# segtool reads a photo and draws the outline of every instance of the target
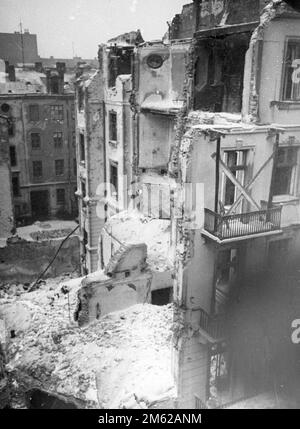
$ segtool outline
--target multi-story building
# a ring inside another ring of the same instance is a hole
[[[177,183],[183,188],[187,183],[202,184],[202,191],[194,203],[194,212],[185,208],[184,201],[178,203],[176,215],[172,217],[174,242],[177,250],[174,291],[174,300],[181,312],[181,334],[174,337],[174,375],[178,389],[178,406],[183,408],[198,407],[209,400],[218,406],[286,384],[284,369],[278,367],[279,333],[272,333],[270,321],[274,316],[270,308],[276,289],[268,297],[264,283],[259,283],[257,275],[276,267],[288,269],[289,265],[298,259],[300,242],[299,169],[300,144],[299,97],[299,59],[300,49],[299,14],[283,2],[242,2],[233,0],[196,2],[195,32],[191,49],[186,84],[185,119],[178,118],[178,130],[169,172],[177,176]],[[285,353],[289,354],[289,339],[285,344]],[[191,220],[200,212],[196,225]]]
[[[13,203],[17,222],[46,219],[53,217],[75,216],[77,211],[77,203],[74,194],[76,190],[76,167],[74,114],[74,95],[70,84],[65,85],[64,76],[64,65],[58,62],[56,70],[47,70],[44,74],[41,63],[37,63],[35,70],[27,68],[18,69],[11,66],[6,62],[4,71],[1,75],[0,90],[0,111],[10,118],[12,125],[9,131],[9,147],[11,167],[13,196]]]

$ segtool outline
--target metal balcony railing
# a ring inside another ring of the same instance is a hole
[[[209,338],[211,342],[216,342],[221,341],[224,339],[225,335],[225,326],[224,319],[225,318],[220,315],[214,315],[212,316],[202,309],[200,311],[200,328],[206,333]]]
[[[211,234],[220,240],[236,238],[251,235],[272,232],[280,231],[281,227],[281,218],[282,206],[264,210],[228,215],[220,215],[208,209],[205,209],[205,218],[204,229]]]

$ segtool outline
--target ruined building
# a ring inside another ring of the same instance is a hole
[[[57,217],[75,216],[77,212],[77,202],[75,197],[76,185],[76,166],[74,115],[74,95],[70,76],[65,75],[65,68],[63,63],[58,63],[55,69],[44,70],[41,63],[37,62],[34,67],[17,68],[7,62],[1,60],[0,103],[0,112],[9,118],[11,125],[9,129],[9,149],[14,212],[17,225],[29,223],[33,221]]]
[[[300,53],[299,13],[284,1],[196,0],[174,18],[163,41],[144,42],[130,33],[113,39],[99,50],[99,70],[92,75],[80,77],[77,90],[77,143],[83,272],[90,272],[80,288],[76,318],[82,326],[111,311],[142,302],[164,304],[174,300],[175,306],[172,371],[177,388],[177,408],[221,407],[234,401],[269,390],[284,374],[276,375],[269,356],[275,355],[275,344],[259,297],[266,297],[267,289],[260,288],[255,276],[278,266],[297,261],[300,237],[299,178],[299,152],[300,140],[299,109]],[[242,338],[251,338],[244,344]]]

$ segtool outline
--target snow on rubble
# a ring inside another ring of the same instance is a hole
[[[46,280],[39,290],[29,293],[24,292],[18,296],[7,294],[0,300],[0,319],[4,319],[8,338],[14,330],[15,337],[8,340],[8,360],[7,369],[10,373],[16,390],[15,404],[18,404],[18,393],[22,385],[24,390],[37,388],[77,401],[86,408],[151,408],[164,401],[171,401],[175,396],[175,390],[171,374],[171,347],[173,312],[173,306],[158,307],[148,304],[141,304],[106,316],[84,328],[79,328],[72,318],[77,302],[77,295],[81,282],[81,278],[71,280],[59,278]]]

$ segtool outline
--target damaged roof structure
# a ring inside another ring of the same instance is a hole
[[[139,30],[118,36],[99,46],[99,70],[78,70],[76,89],[76,145],[82,279],[70,286],[68,295],[55,298],[54,290],[37,291],[22,302],[29,312],[44,298],[49,316],[47,322],[41,308],[37,309],[37,317],[29,317],[29,337],[25,332],[9,348],[11,371],[23,384],[24,392],[31,376],[23,365],[23,358],[35,372],[40,370],[46,391],[60,394],[82,408],[161,408],[165,406],[181,409],[240,407],[250,398],[272,408],[298,404],[295,349],[287,341],[284,331],[300,297],[291,274],[297,272],[300,238],[300,183],[299,179],[300,139],[299,111],[300,105],[299,72],[300,39],[299,12],[283,1],[195,0],[170,22],[168,34],[160,41],[144,41]],[[278,322],[273,310],[285,307],[280,316],[283,328],[276,332]],[[31,343],[35,348],[34,358],[25,352]],[[50,351],[50,360],[46,360],[43,350]],[[50,315],[53,305],[59,317]]]

